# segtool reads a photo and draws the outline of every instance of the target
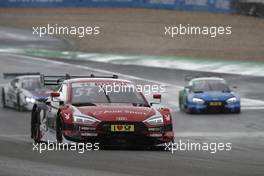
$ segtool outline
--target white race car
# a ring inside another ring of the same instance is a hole
[[[50,93],[50,89],[41,85],[40,78],[40,73],[4,73],[3,75],[4,79],[12,79],[8,84],[3,87],[2,88],[2,104],[4,108],[8,107],[10,108],[14,108],[20,111],[28,111],[32,110],[34,103],[38,100],[42,100],[46,98],[49,94]]]

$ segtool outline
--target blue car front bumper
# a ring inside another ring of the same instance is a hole
[[[203,104],[199,104],[191,103],[187,105],[187,108],[188,112],[193,113],[210,113],[219,113],[223,112],[223,113],[227,112],[234,113],[239,113],[241,107],[240,102],[232,103],[233,104],[222,103],[222,105],[220,106],[210,106],[208,101]]]

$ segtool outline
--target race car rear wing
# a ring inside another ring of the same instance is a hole
[[[117,75],[107,76],[96,76],[93,74],[86,76],[83,75],[79,76],[73,75],[75,76],[67,74],[63,76],[57,76],[49,75],[47,76],[42,74],[40,75],[41,83],[45,86],[54,86],[59,85],[65,80],[77,78],[107,78],[118,79],[118,76]]]
[[[38,72],[27,72],[23,73],[3,73],[3,78],[6,79],[11,79],[19,76],[34,75],[40,75],[40,73]]]

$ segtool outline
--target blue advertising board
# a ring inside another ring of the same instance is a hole
[[[232,0],[0,0],[0,7],[126,7],[149,8],[172,9],[178,10],[197,11],[205,11],[221,13],[232,13],[231,4]]]

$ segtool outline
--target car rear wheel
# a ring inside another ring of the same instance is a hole
[[[3,108],[4,108],[8,107],[6,106],[5,93],[4,88],[2,88],[2,104]]]

